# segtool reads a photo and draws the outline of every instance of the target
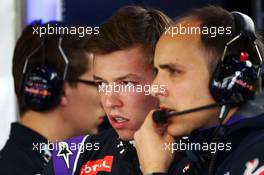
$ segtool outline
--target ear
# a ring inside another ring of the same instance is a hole
[[[61,106],[66,106],[68,104],[69,100],[68,99],[71,92],[71,88],[69,84],[70,83],[65,82],[63,88],[63,90],[60,103]]]

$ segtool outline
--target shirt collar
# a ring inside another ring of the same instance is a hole
[[[51,156],[51,150],[49,149],[49,145],[50,143],[45,137],[33,130],[17,122],[11,124],[11,128],[10,139],[15,141],[18,146],[21,147],[27,151],[31,151],[31,153],[36,155],[38,156],[46,162],[47,162],[50,160]]]

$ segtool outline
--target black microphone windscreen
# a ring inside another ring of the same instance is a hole
[[[165,123],[167,119],[167,112],[164,110],[156,110],[158,111],[154,111],[152,115],[152,117],[154,121],[154,122],[159,123]]]

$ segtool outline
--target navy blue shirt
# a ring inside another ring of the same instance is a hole
[[[48,150],[40,149],[41,143],[43,145],[48,143],[47,139],[42,136],[34,131],[18,123],[12,123],[10,135],[8,140],[3,148],[0,153],[0,174],[7,175],[32,175],[39,174],[43,171],[44,167],[48,162],[51,157],[51,152]]]

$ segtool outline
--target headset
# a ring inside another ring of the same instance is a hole
[[[55,107],[59,104],[61,95],[63,94],[63,84],[66,78],[68,69],[69,62],[67,57],[62,47],[62,36],[59,36],[58,43],[58,49],[63,59],[65,65],[62,76],[58,72],[54,67],[46,63],[45,60],[43,64],[32,68],[31,70],[28,70],[28,65],[33,56],[42,49],[45,45],[47,40],[45,35],[43,42],[41,42],[39,46],[34,49],[27,57],[23,66],[22,79],[20,86],[20,90],[24,104],[30,109],[36,111],[46,111],[51,109]],[[57,57],[53,59],[58,59]],[[44,58],[45,59],[45,55]]]
[[[221,111],[218,118],[219,120],[219,126],[215,129],[213,137],[211,141],[217,143],[223,138],[225,134],[224,121],[231,107],[240,106],[244,102],[248,100],[253,98],[258,88],[261,92],[261,81],[262,68],[263,60],[258,47],[257,42],[257,37],[255,31],[255,25],[252,19],[248,16],[242,13],[236,11],[231,13],[235,23],[235,30],[237,35],[227,42],[224,48],[221,59],[216,68],[214,72],[211,80],[209,84],[209,87],[211,94],[217,103],[219,104],[232,101],[235,101],[235,103],[226,104],[221,106]],[[209,175],[215,174],[217,155],[218,151],[210,157],[208,172]],[[239,48],[239,54],[230,52],[231,53],[227,54],[229,47],[237,43],[241,42],[241,38],[245,44],[244,48]]]
[[[211,80],[209,85],[210,91],[212,95],[216,102],[222,102],[236,100],[237,98],[242,99],[239,101],[243,102],[253,97],[256,91],[257,85],[261,85],[261,77],[262,57],[259,50],[256,40],[255,26],[254,23],[250,17],[242,13],[236,11],[231,13],[234,19],[236,31],[237,35],[227,42],[224,48],[220,62],[216,68],[214,72]],[[229,47],[241,41],[240,39],[247,43],[250,48],[247,50],[243,50],[243,47],[239,54],[227,54]],[[239,103],[235,103],[236,106],[240,105]],[[256,54],[251,53],[255,50]]]

